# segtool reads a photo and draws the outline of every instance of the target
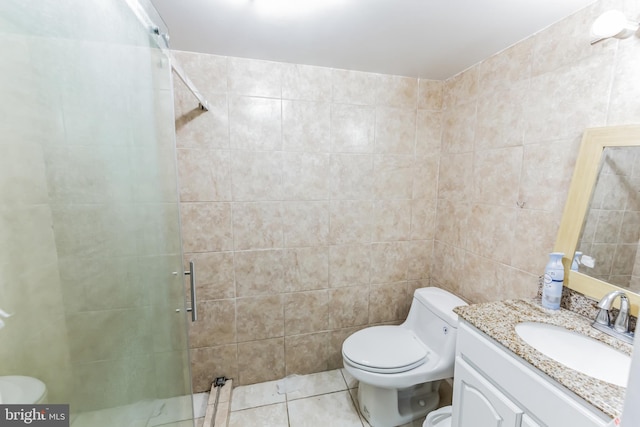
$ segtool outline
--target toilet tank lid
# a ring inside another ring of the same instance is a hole
[[[435,287],[428,287],[415,290],[414,295],[418,300],[435,314],[450,325],[457,328],[458,320],[458,316],[452,311],[455,307],[468,305],[467,303],[457,296],[445,290]]]

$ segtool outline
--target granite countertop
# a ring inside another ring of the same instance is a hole
[[[625,392],[625,388],[596,379],[569,368],[547,357],[529,345],[516,334],[515,327],[520,322],[537,322],[555,325],[584,334],[610,345],[622,352],[631,355],[632,346],[591,327],[592,320],[565,309],[555,310],[544,309],[537,300],[506,300],[459,307],[453,309],[460,317],[544,373],[612,418],[622,413]]]

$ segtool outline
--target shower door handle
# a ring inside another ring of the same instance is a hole
[[[186,270],[184,274],[190,276],[190,284],[191,304],[191,308],[187,308],[187,312],[191,312],[191,316],[192,322],[197,321],[197,309],[196,286],[196,278],[195,265],[194,261],[189,261],[189,271]]]

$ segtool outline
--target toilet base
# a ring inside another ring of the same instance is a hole
[[[393,389],[381,388],[360,382],[358,392],[358,399],[360,411],[372,427],[390,427],[405,424],[422,417],[437,408],[439,401],[439,391],[440,380],[416,385],[403,389]]]

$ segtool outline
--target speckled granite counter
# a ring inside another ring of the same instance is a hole
[[[589,336],[606,343],[627,354],[631,354],[632,346],[598,331],[590,326],[591,320],[568,310],[562,309],[555,311],[545,309],[535,300],[507,300],[459,307],[454,310],[460,317],[547,375],[609,416],[614,417],[622,413],[625,392],[625,388],[593,378],[571,369],[547,357],[529,345],[518,336],[515,330],[517,324],[523,322],[537,322],[557,325]]]

